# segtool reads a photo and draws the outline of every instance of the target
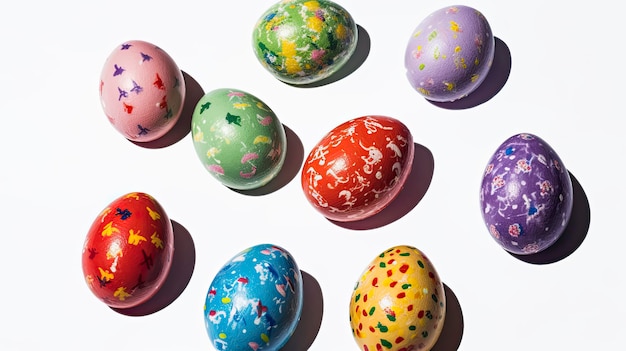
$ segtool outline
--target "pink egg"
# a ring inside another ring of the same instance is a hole
[[[182,73],[172,58],[164,51],[156,45],[143,41],[134,40],[125,42],[114,49],[107,59],[102,69],[100,81],[100,98],[103,110],[109,120],[116,130],[129,140],[139,142],[147,142],[155,140],[161,137],[174,127],[181,114],[185,95],[185,85]]]

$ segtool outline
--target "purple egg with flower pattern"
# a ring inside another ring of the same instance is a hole
[[[483,82],[491,67],[495,52],[495,41],[489,24],[484,15],[476,9],[466,6],[449,6],[433,12],[416,27],[410,38],[405,51],[405,65],[407,77],[412,87],[426,99],[437,102],[451,102],[467,96],[472,92]]]
[[[571,216],[573,200],[572,182],[568,171],[558,155],[552,147],[538,136],[526,132],[511,137],[501,144],[491,157],[485,170],[480,191],[480,202],[483,218],[490,234],[504,249],[512,253],[522,255],[537,253],[551,246],[563,233]]]
[[[204,307],[205,326],[212,344],[216,350],[241,351],[276,351],[283,347],[293,333],[300,319],[303,303],[303,295],[302,274],[291,254],[279,246],[268,244],[261,244],[249,248],[237,254],[222,267],[213,280],[207,294]]]

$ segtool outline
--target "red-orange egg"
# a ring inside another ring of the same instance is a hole
[[[410,172],[414,154],[413,138],[409,129],[400,121],[390,117],[370,115],[352,119],[334,128],[316,144],[305,160],[301,175],[302,188],[309,202],[328,219],[345,222],[365,219],[381,211],[398,195]]]
[[[104,209],[93,222],[88,232],[82,251],[82,267],[86,283],[95,296],[112,308],[128,308],[142,304],[156,294],[167,277],[171,264],[173,252],[173,231],[170,219],[160,204],[150,195],[138,192],[124,195],[115,200]]]

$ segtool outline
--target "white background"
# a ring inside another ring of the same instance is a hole
[[[353,286],[365,266],[382,251],[397,244],[415,245],[430,257],[447,289],[448,321],[436,350],[618,350],[622,345],[626,314],[624,266],[624,191],[623,96],[624,71],[622,17],[611,2],[529,1],[520,2],[474,1],[464,2],[485,14],[498,41],[499,77],[490,77],[498,94],[475,106],[436,106],[414,93],[404,75],[403,55],[408,38],[419,22],[434,10],[456,3],[412,1],[381,2],[350,0],[341,1],[360,27],[360,60],[344,76],[325,85],[304,88],[282,84],[262,68],[253,55],[251,37],[254,23],[274,1],[13,1],[0,15],[1,76],[0,81],[0,198],[1,202],[0,345],[1,350],[175,350],[212,350],[203,322],[203,302],[211,279],[228,259],[248,246],[266,242],[282,246],[292,253],[305,275],[305,318],[286,350],[357,350],[348,321],[348,305]],[[153,42],[169,53],[186,75],[190,100],[219,87],[239,88],[257,96],[270,106],[289,131],[288,163],[277,184],[264,191],[241,193],[222,186],[205,171],[195,154],[190,133],[170,145],[139,146],[126,140],[112,128],[102,111],[97,92],[103,62],[114,48],[131,38]],[[392,215],[357,225],[340,225],[326,220],[307,203],[300,187],[299,171],[303,158],[324,134],[347,119],[371,113],[400,118],[412,132],[418,151],[410,186],[399,196]],[[532,258],[517,258],[503,251],[485,229],[480,212],[478,194],[482,173],[491,154],[504,139],[523,131],[541,136],[556,150],[573,177],[575,186],[575,218],[558,250]],[[81,261],[82,243],[92,221],[110,201],[132,190],[150,193],[162,204],[173,221],[177,238],[176,273],[152,310],[113,311],[94,297],[83,280]]]

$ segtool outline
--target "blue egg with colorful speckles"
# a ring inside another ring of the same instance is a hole
[[[205,326],[212,343],[216,350],[243,351],[273,351],[281,349],[292,335],[300,319],[303,303],[303,295],[302,274],[291,254],[279,246],[268,244],[261,244],[249,248],[237,254],[222,267],[214,278],[207,293],[204,308]]]

